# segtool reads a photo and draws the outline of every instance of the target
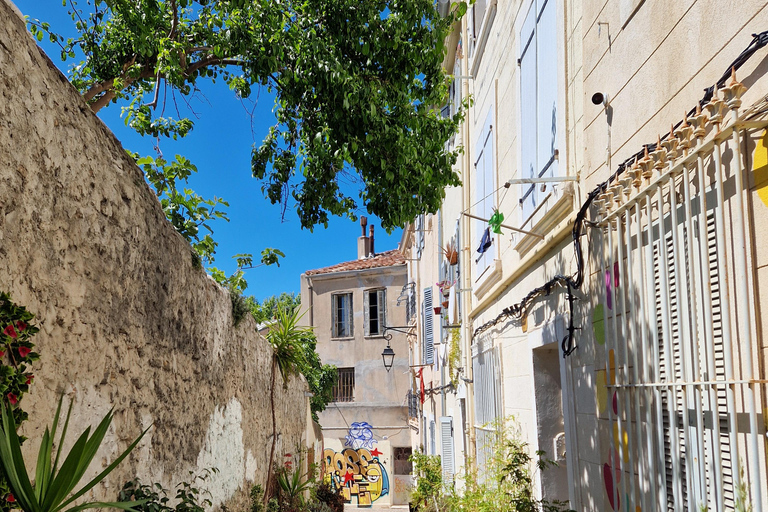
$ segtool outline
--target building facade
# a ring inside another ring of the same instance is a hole
[[[767,511],[765,370],[768,344],[763,333],[768,281],[767,249],[768,161],[765,105],[768,13],[763,2],[603,0],[477,0],[447,42],[445,69],[455,76],[445,113],[473,98],[454,144],[465,148],[457,166],[463,186],[447,190],[444,207],[436,214],[418,218],[404,232],[401,246],[408,260],[408,275],[419,304],[411,352],[413,393],[419,397],[412,421],[420,429],[411,442],[426,452],[442,455],[445,476],[457,473],[466,459],[483,468],[500,419],[511,417],[533,453],[540,449],[560,465],[536,474],[536,492],[543,498],[567,500],[575,510],[736,510],[739,501]],[[454,266],[444,254],[456,242],[458,261]],[[436,313],[433,306],[447,296],[447,307]]]
[[[317,337],[317,351],[324,363],[338,367],[338,382],[334,390],[334,401],[318,416],[324,439],[324,472],[350,504],[375,507],[407,503],[411,479],[411,467],[408,459],[411,453],[406,397],[408,386],[408,344],[406,340],[406,303],[400,298],[406,283],[406,269],[404,257],[397,249],[378,253],[374,249],[373,225],[367,234],[363,217],[363,235],[358,240],[358,258],[328,267],[306,271],[301,277],[301,303],[309,310],[302,320],[312,326]],[[394,351],[390,369],[385,368],[382,353],[387,346]]]

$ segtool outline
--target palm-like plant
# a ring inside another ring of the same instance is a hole
[[[299,326],[299,322],[303,315],[299,311],[299,307],[289,309],[281,308],[277,309],[275,319],[266,336],[274,351],[272,361],[270,399],[272,419],[272,443],[268,468],[268,477],[265,495],[265,501],[269,499],[272,489],[272,472],[276,447],[277,433],[274,397],[276,372],[279,370],[286,388],[290,377],[296,375],[304,362],[304,352],[302,348],[304,336],[312,327]]]
[[[4,402],[0,404],[2,419],[0,438],[0,464],[5,473],[12,492],[21,509],[25,512],[56,512],[66,509],[66,512],[77,512],[90,508],[118,508],[130,511],[143,502],[88,502],[68,507],[105,478],[135,447],[148,430],[146,430],[119,456],[103,471],[74,494],[73,492],[96,454],[112,421],[113,413],[109,412],[91,434],[90,426],[79,437],[59,468],[59,463],[73,404],[71,402],[58,444],[55,459],[53,459],[53,439],[59,423],[62,401],[60,398],[51,432],[46,427],[38,454],[34,485],[30,480],[21,451],[20,444],[12,411]]]

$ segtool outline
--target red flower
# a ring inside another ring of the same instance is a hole
[[[19,332],[24,331],[28,326],[29,325],[20,320],[16,322],[16,328],[17,328]]]
[[[18,349],[18,351],[21,358],[26,357],[30,354],[31,350],[30,348],[22,346],[21,345]]]
[[[284,454],[284,457],[292,457],[292,455],[293,454],[288,453]]]
[[[5,355],[5,351],[0,350],[0,357],[3,357]]]
[[[18,403],[18,397],[13,393],[9,393],[8,392],[7,397],[11,405],[14,405]]]
[[[8,494],[6,498],[6,501],[10,503],[14,503],[16,501],[14,496],[12,495],[14,494]]]
[[[12,338],[17,338],[17,333],[13,325],[9,324],[3,331],[3,333]]]
[[[27,377],[27,379],[25,383],[26,385],[30,385],[31,384],[34,377],[34,375],[32,374],[28,374]]]

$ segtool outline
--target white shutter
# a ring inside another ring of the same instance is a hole
[[[434,360],[433,331],[433,314],[432,287],[424,288],[423,315],[424,322],[423,329],[423,364],[432,364]]]
[[[476,215],[484,219],[489,219],[493,212],[495,195],[494,190],[494,164],[493,107],[491,107],[487,115],[476,144],[477,152],[475,164],[476,188],[475,197],[476,209]],[[487,251],[481,254],[476,253],[476,276],[480,276],[494,258],[495,248],[493,244]],[[474,250],[477,251],[488,223],[484,221],[476,220],[475,225],[475,239]]]
[[[539,0],[540,11],[538,23],[536,27],[537,93],[536,103],[537,107],[537,154],[538,170],[540,174],[549,163],[548,169],[541,175],[549,177],[556,175],[557,163],[554,159],[557,139],[557,61],[556,4],[555,0],[545,0],[543,3]]]
[[[364,314],[364,336],[371,336],[370,321],[370,296],[371,292],[365,290],[363,294],[364,296],[364,308],[363,306]]]
[[[444,478],[447,481],[452,481],[455,472],[454,459],[454,447],[453,432],[452,417],[440,417],[441,452],[441,462]]]
[[[520,178],[533,178],[538,176],[539,167],[537,161],[537,115],[536,100],[537,94],[536,65],[537,43],[535,35],[536,21],[536,7],[534,1],[523,24],[520,36],[522,48],[520,60],[520,103],[521,107],[520,118],[521,124],[520,129],[521,165]],[[532,213],[537,203],[537,190],[535,185],[520,185],[520,197],[522,209],[522,219],[526,220]]]

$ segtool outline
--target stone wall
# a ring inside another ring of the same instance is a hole
[[[99,498],[114,499],[122,483],[133,477],[173,485],[201,468],[218,467],[209,485],[214,504],[226,503],[231,510],[245,509],[250,482],[265,482],[271,437],[271,421],[269,396],[271,348],[256,332],[254,322],[249,317],[233,328],[229,295],[194,264],[190,246],[167,222],[159,204],[140,171],[113,136],[29,36],[20,15],[7,0],[0,0],[0,288],[36,314],[41,331],[34,339],[42,358],[34,365],[35,381],[22,404],[31,417],[24,426],[27,455],[36,450],[44,427],[51,422],[59,393],[75,401],[70,432],[80,432],[115,407],[115,421],[89,473],[98,473],[146,427],[153,425],[142,443],[105,484],[92,491]],[[278,460],[300,443],[307,424],[306,384],[295,378],[285,390],[278,374],[276,396],[279,437]]]

